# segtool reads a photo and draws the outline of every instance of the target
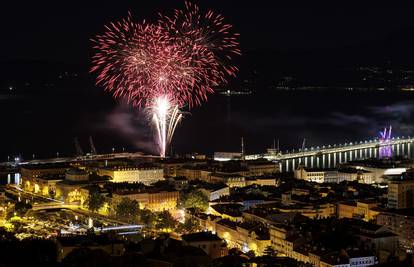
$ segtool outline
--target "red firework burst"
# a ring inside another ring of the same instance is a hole
[[[144,22],[135,24],[130,15],[121,21],[107,25],[105,32],[92,40],[97,51],[92,60],[93,64],[91,71],[98,73],[96,82],[117,97],[125,97],[135,105],[140,106],[144,103],[146,104],[160,96],[165,96],[175,105],[181,106],[186,105],[192,106],[197,105],[206,100],[208,94],[213,92],[213,87],[226,82],[228,76],[234,76],[238,69],[231,64],[232,56],[240,54],[238,35],[232,32],[232,26],[224,23],[223,17],[211,11],[202,14],[197,6],[187,2],[184,9],[175,11],[174,15],[170,17],[160,15],[160,19],[154,24]]]

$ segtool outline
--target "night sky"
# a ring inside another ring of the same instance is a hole
[[[405,6],[393,7],[364,6],[314,5],[281,5],[271,1],[216,1],[196,1],[205,9],[210,8],[222,13],[230,23],[234,24],[237,31],[241,33],[241,42],[243,51],[260,50],[269,50],[294,51],[320,49],[333,49],[373,42],[381,42],[396,32],[413,35],[414,22],[411,8]],[[128,0],[114,1],[8,1],[2,4],[2,13],[0,20],[2,27],[2,37],[0,55],[0,60],[28,59],[55,60],[85,65],[88,62],[91,52],[89,39],[103,30],[103,24],[125,17],[130,10],[138,20],[145,19],[154,20],[159,12],[166,13],[171,12],[172,8],[183,6],[183,1],[150,0],[150,1]]]
[[[411,95],[388,95],[365,93],[357,94],[316,92],[296,93],[272,93],[265,91],[285,76],[299,77],[300,85],[347,86],[360,76],[343,74],[342,69],[355,70],[359,66],[381,66],[386,70],[392,65],[407,70],[414,70],[414,30],[413,9],[409,6],[359,6],[278,4],[273,1],[229,1],[197,1],[203,10],[211,9],[224,15],[225,19],[241,34],[240,41],[243,54],[238,63],[240,74],[230,82],[229,88],[247,88],[253,91],[262,91],[258,95],[236,98],[212,97],[202,106],[192,110],[177,130],[174,143],[174,151],[183,152],[199,151],[211,153],[215,151],[238,149],[240,137],[244,136],[250,152],[264,151],[274,138],[280,138],[283,150],[299,146],[305,136],[310,146],[373,138],[382,127],[393,124],[396,134],[413,134],[414,100]],[[73,138],[78,137],[84,148],[88,146],[88,135],[94,136],[99,151],[108,151],[113,147],[124,147],[154,153],[153,136],[145,118],[140,118],[127,104],[113,100],[109,94],[93,85],[94,75],[88,73],[93,52],[91,38],[104,31],[104,24],[124,18],[129,10],[137,20],[156,21],[158,12],[170,14],[174,8],[183,8],[184,1],[148,0],[86,1],[10,1],[2,3],[0,19],[2,37],[0,43],[0,92],[7,92],[0,96],[0,119],[9,130],[2,133],[0,144],[0,157],[21,154],[29,158],[34,153],[50,156],[59,151],[67,154],[74,153]],[[80,74],[78,79],[58,79],[59,75],[66,71]],[[14,96],[9,96],[9,85],[15,85]],[[362,86],[377,86],[371,82]],[[253,83],[245,85],[246,80]],[[330,104],[315,105],[322,102]]]

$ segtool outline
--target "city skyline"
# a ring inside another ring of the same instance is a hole
[[[137,266],[160,267],[188,266],[211,267],[352,267],[385,266],[402,267],[414,265],[414,58],[414,22],[411,18],[412,8],[404,6],[343,6],[312,3],[307,5],[281,4],[269,1],[115,1],[94,1],[45,2],[16,1],[4,3],[5,11],[0,20],[5,27],[0,45],[0,218],[0,266],[81,266],[124,267]]]

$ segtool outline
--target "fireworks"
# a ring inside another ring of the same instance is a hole
[[[151,112],[153,115],[153,121],[156,127],[158,135],[158,141],[160,145],[160,156],[165,157],[166,153],[166,149],[168,145],[171,141],[176,127],[182,116],[177,105],[171,107],[171,103],[166,96],[156,98],[151,106]]]
[[[214,89],[217,85],[226,83],[227,78],[235,75],[237,68],[231,63],[233,55],[241,55],[238,40],[238,34],[232,33],[232,26],[224,22],[223,16],[210,11],[202,13],[197,5],[186,2],[184,10],[175,10],[172,16],[159,15],[159,19],[154,23],[143,22],[139,23],[134,22],[130,14],[124,20],[106,25],[106,31],[91,41],[95,42],[94,48],[97,52],[93,57],[91,71],[98,74],[96,83],[112,93],[115,98],[126,98],[129,102],[138,107],[147,106],[157,130],[160,155],[164,157],[166,149],[171,140],[178,122],[183,118],[179,107],[200,105]]]
[[[380,142],[382,143],[386,143],[390,141],[391,140],[392,126],[391,127],[390,125],[388,130],[385,126],[384,131],[379,131],[380,137]]]

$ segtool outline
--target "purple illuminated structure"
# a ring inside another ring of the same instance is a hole
[[[382,143],[389,142],[391,140],[392,126],[390,126],[388,132],[386,127],[385,129],[384,127],[384,131],[380,132],[382,131],[379,132],[380,136],[380,142]]]
[[[390,126],[387,132],[387,128],[384,128],[384,131],[379,132],[380,136],[379,158],[391,158],[392,156],[391,133],[392,135],[392,126]]]

